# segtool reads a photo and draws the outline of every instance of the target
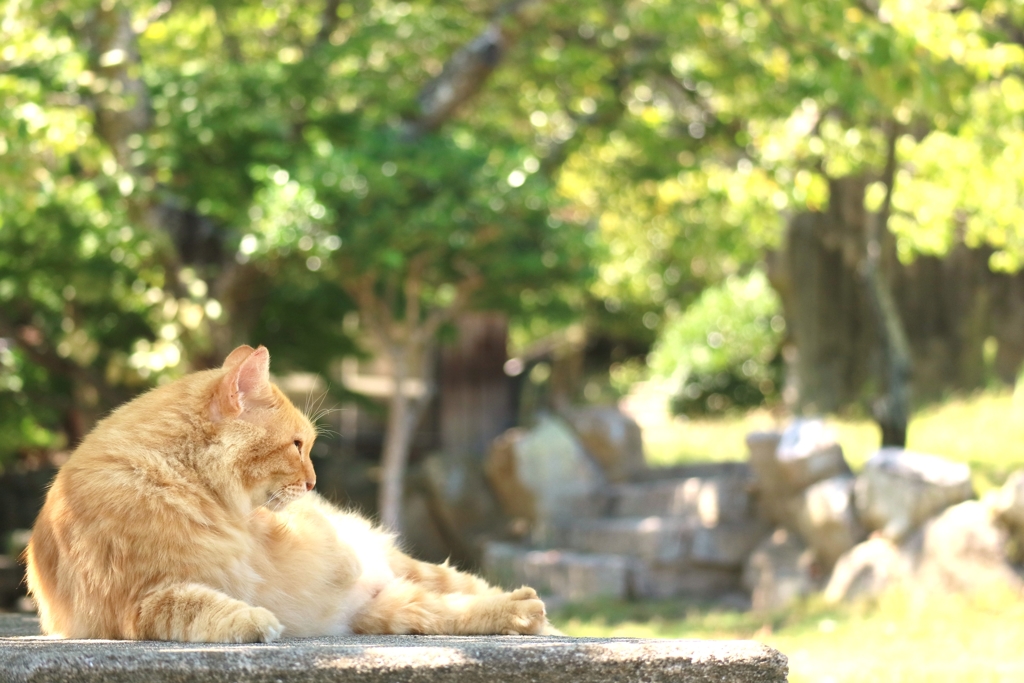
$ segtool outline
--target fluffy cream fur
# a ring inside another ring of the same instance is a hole
[[[101,422],[59,471],[35,526],[27,554],[29,587],[38,604],[43,632],[71,638],[105,638],[229,642],[269,642],[275,638],[353,633],[488,634],[531,634],[546,629],[544,606],[530,587],[506,593],[452,567],[422,563],[400,552],[391,536],[356,514],[336,509],[311,491],[316,478],[308,455],[316,434],[312,425],[269,380],[269,353],[243,345],[230,354],[221,369],[192,374],[133,400]]]

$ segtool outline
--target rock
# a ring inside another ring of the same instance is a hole
[[[840,557],[836,563],[824,593],[825,600],[831,604],[863,598],[876,598],[888,589],[904,582],[911,576],[915,562],[910,553],[896,545],[893,541],[879,536],[856,545]]]
[[[536,501],[533,493],[519,478],[515,445],[523,438],[525,430],[515,428],[507,431],[495,439],[492,443],[484,465],[486,476],[504,513],[513,518],[523,519],[532,525],[536,520],[537,514]]]
[[[850,470],[833,430],[822,421],[817,419],[797,419],[792,422],[782,434],[775,455],[778,471],[785,489],[791,492],[798,492],[819,481],[839,475],[849,474]]]
[[[760,521],[749,520],[744,522],[735,522],[719,524],[715,526],[699,526],[694,530],[688,560],[696,565],[741,569],[752,551],[768,535],[770,528]]]
[[[751,489],[755,496],[760,515],[773,525],[791,527],[795,526],[795,519],[792,501],[793,494],[784,483],[776,458],[776,451],[781,439],[781,432],[752,432],[747,435],[746,440],[749,451],[749,461],[752,477]]]
[[[610,489],[612,515],[623,517],[673,516],[678,517],[696,517],[703,526],[714,526],[720,523],[739,522],[753,518],[754,512],[746,473],[741,471],[737,476],[692,477],[685,479],[627,484],[620,484]]]
[[[995,524],[995,513],[980,501],[971,500],[951,506],[934,519],[928,521],[923,528],[923,545],[919,573],[924,580],[936,582],[944,589],[966,592],[997,585],[1020,591],[1024,583],[1009,562],[1006,553],[1008,538],[1006,530]]]
[[[563,412],[562,416],[574,431],[586,450],[600,466],[608,480],[612,482],[625,482],[637,477],[646,469],[641,430],[636,421],[613,406],[588,406],[569,409]]]
[[[807,488],[801,496],[799,508],[796,517],[796,526],[801,536],[825,567],[832,567],[842,555],[866,537],[866,531],[858,520],[853,502],[854,477],[850,475],[839,475],[816,483]]]
[[[773,432],[759,431],[748,433],[745,440],[749,451],[749,462],[752,473],[752,477],[759,485],[772,490],[781,490],[782,486],[776,460],[776,452],[781,439],[781,432]]]
[[[452,549],[444,536],[439,532],[435,518],[431,513],[430,503],[421,491],[408,487],[404,494],[401,512],[402,518],[401,526],[403,537],[406,541],[404,549],[419,559],[439,564],[452,556]]]
[[[999,516],[1005,521],[1014,525],[1024,527],[1024,470],[1018,470],[1010,474],[1004,485],[999,491],[997,500]]]
[[[1002,488],[989,494],[991,507],[995,513],[999,522],[1007,528],[1014,541],[1011,556],[1016,563],[1024,563],[1024,470],[1017,470],[1010,475]]]
[[[484,576],[496,584],[509,589],[528,584],[543,595],[574,601],[603,597],[622,599],[626,597],[630,586],[630,573],[633,561],[625,556],[606,553],[595,554],[558,550],[535,550],[507,543],[492,542],[485,544],[482,565]]]
[[[818,584],[813,554],[797,535],[780,527],[753,551],[748,559],[742,575],[743,585],[750,591],[753,611],[768,613],[783,609],[816,590]]]
[[[799,495],[811,484],[835,476],[849,474],[850,470],[832,430],[820,420],[797,419],[783,432],[752,432],[747,437],[754,490],[762,516],[775,525],[796,530],[798,516],[803,505]]]
[[[855,547],[838,561],[825,592],[825,599],[832,603],[864,596],[876,597],[892,586],[903,585],[928,592],[941,591],[970,592],[998,587],[1020,593],[1024,587],[1024,582],[1007,558],[1008,532],[996,522],[996,512],[983,502],[971,500],[948,507],[939,515],[929,520],[919,529],[909,534],[898,545],[888,538],[877,536]]]
[[[478,637],[366,636],[326,637],[283,641],[271,645],[106,641],[55,641],[38,637],[38,622],[20,615],[0,615],[0,668],[4,682],[61,681],[67,683],[119,681],[222,683],[241,681],[288,681],[292,683],[348,682],[353,683],[495,683],[523,683],[541,681],[548,683],[592,683],[600,681],[673,681],[677,683],[706,683],[712,681],[743,681],[747,683],[786,683],[788,671],[787,657],[772,648],[752,641],[654,640],[627,638],[574,638],[554,636],[482,636]]]
[[[543,415],[531,430],[511,430],[495,440],[485,466],[485,472],[505,512],[511,516],[527,519],[532,526],[531,537],[536,545],[554,545],[570,521],[599,512],[604,503],[600,495],[605,485],[604,477],[570,430],[561,420]]]
[[[858,515],[862,523],[870,530],[880,530],[886,537],[898,541],[935,514],[952,505],[968,499],[974,496],[968,465],[952,462],[937,456],[909,451],[896,448],[882,448],[870,459],[856,481],[854,499]]]

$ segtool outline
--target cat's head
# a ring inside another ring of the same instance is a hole
[[[211,419],[225,438],[229,438],[233,446],[231,461],[237,475],[254,506],[264,505],[276,509],[300,497],[313,488],[316,478],[309,454],[317,433],[314,426],[269,379],[269,351],[263,345],[255,349],[244,345],[235,349],[225,361],[209,407]]]

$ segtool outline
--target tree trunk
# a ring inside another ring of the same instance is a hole
[[[437,77],[423,86],[418,95],[419,109],[415,118],[404,123],[404,134],[408,140],[413,141],[440,128],[465,103],[475,97],[516,39],[522,29],[535,21],[544,4],[542,0],[511,0],[500,7],[486,27],[477,37],[450,57]],[[437,326],[460,311],[464,300],[437,319],[422,339],[422,346],[417,349],[412,334],[403,355],[392,348],[391,357],[394,364],[394,391],[389,404],[389,413],[382,458],[381,484],[379,498],[379,511],[383,525],[399,531],[405,474],[415,429],[433,391],[431,366]],[[425,395],[418,401],[410,401],[403,391],[403,383],[409,372],[409,361],[417,352],[421,361],[419,365],[424,376]],[[418,316],[407,316],[406,324],[418,325]]]
[[[790,220],[783,248],[768,257],[768,275],[782,301],[790,342],[795,353],[786,353],[790,376],[795,380],[786,390],[787,400],[798,413],[811,415],[835,412],[861,399],[864,386],[873,375],[878,359],[877,341],[863,285],[857,273],[863,247],[863,201],[865,184],[862,178],[850,177],[830,181],[830,202],[827,211],[797,214]]]
[[[387,528],[397,533],[401,532],[402,503],[406,473],[414,435],[425,408],[429,403],[433,393],[430,367],[434,348],[433,344],[418,344],[413,340],[406,343],[389,347],[388,354],[392,364],[393,391],[389,401],[388,417],[382,452],[380,485],[378,506],[381,523]],[[412,397],[410,385],[411,369],[418,366],[421,370],[424,388],[422,395]]]
[[[394,531],[399,531],[403,485],[411,442],[411,434],[407,427],[410,411],[409,398],[406,394],[405,380],[408,372],[404,349],[392,350],[390,356],[392,367],[393,390],[389,403],[387,426],[383,446],[379,500],[379,511],[381,522],[384,526]]]
[[[94,95],[96,130],[100,137],[109,145],[122,169],[139,179],[138,170],[131,160],[132,149],[127,141],[131,135],[144,133],[150,126],[149,105],[146,87],[139,75],[141,65],[130,11],[119,3],[102,3],[96,7],[94,18],[87,33],[90,42],[89,59],[91,68],[110,82],[111,86]]]
[[[873,412],[881,430],[883,446],[905,447],[910,410],[910,383],[912,362],[904,328],[891,291],[884,281],[876,258],[869,255],[865,262],[865,278],[878,328],[881,332],[885,370],[884,377],[886,393],[875,402]],[[869,251],[878,250],[877,243],[869,242]]]
[[[493,440],[516,423],[512,379],[506,375],[508,319],[502,312],[463,312],[454,318],[455,338],[441,347],[438,360],[437,428],[440,449],[422,462],[414,488],[424,496],[425,508],[430,517],[423,528],[414,530],[412,518],[407,517],[410,548],[419,556],[442,560],[446,558],[463,567],[477,566],[480,560],[479,549],[472,540],[499,527],[503,522],[483,472],[483,464]]]
[[[439,379],[439,410],[441,451],[448,467],[462,467],[470,461],[481,462],[494,438],[515,424],[516,414],[512,399],[511,381],[504,371],[504,365],[507,360],[508,317],[500,313],[471,312],[460,315],[455,322],[457,336],[453,342],[442,347],[440,356],[441,372]]]
[[[806,414],[830,413],[855,405],[867,407],[890,380],[879,314],[872,310],[871,292],[861,266],[869,224],[863,208],[865,181],[857,177],[830,180],[830,203],[827,211],[796,214],[789,223],[781,250],[767,255],[770,280],[782,299],[792,353],[785,354],[793,382],[786,388],[795,411]],[[906,265],[897,258],[895,238],[887,231],[878,235],[879,253],[877,271],[888,290],[904,331],[906,352],[912,362],[909,384],[915,401],[936,400],[951,391],[970,391],[985,385],[990,371],[1008,384],[1014,381],[1024,360],[1024,274],[993,273],[988,265],[992,250],[956,244],[942,257],[920,255]],[[998,343],[993,367],[987,367],[983,350],[989,337]]]
[[[874,403],[874,415],[881,429],[883,446],[905,447],[910,408],[910,387],[912,361],[904,325],[889,284],[885,281],[881,269],[883,239],[891,238],[887,227],[896,172],[896,146],[899,130],[895,122],[889,122],[887,134],[887,157],[881,180],[886,187],[884,200],[878,212],[873,215],[865,211],[866,226],[863,271],[872,311],[882,340],[885,394]]]

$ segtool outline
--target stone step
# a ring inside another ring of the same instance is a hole
[[[609,511],[612,516],[627,517],[671,516],[697,518],[704,526],[714,526],[722,522],[736,522],[751,518],[754,510],[749,491],[749,480],[744,470],[728,476],[710,476],[624,484],[612,486],[609,492]]]
[[[686,479],[694,477],[705,478],[736,477],[747,480],[750,476],[750,468],[747,462],[728,461],[730,462],[711,462],[693,463],[663,467],[652,467],[638,474],[633,481],[653,482],[674,479]]]
[[[564,550],[536,550],[510,543],[490,542],[485,545],[482,566],[484,575],[495,584],[508,588],[529,585],[543,595],[552,596],[569,602],[600,597],[623,599],[629,595],[631,559],[622,555],[603,553],[583,553]]]
[[[729,568],[740,568],[752,550],[771,530],[761,522],[750,519],[738,522],[724,522],[711,526],[702,524],[694,517],[668,517],[590,518],[576,522],[566,533],[567,546],[576,551],[610,553],[632,557],[648,563],[669,564],[685,563],[694,565]]]
[[[361,636],[306,638],[267,644],[215,644],[109,641],[57,641],[38,637],[37,620],[15,615],[0,615],[0,681],[61,681],[72,683],[104,681],[195,682],[258,681],[382,683],[396,681],[427,683],[525,683],[529,682],[568,683],[671,681],[678,683],[705,683],[711,681],[743,681],[747,683],[785,683],[788,673],[787,657],[768,646],[748,641],[653,640],[626,638],[575,638],[552,636],[483,636],[473,637]]]
[[[636,562],[631,570],[630,591],[632,597],[649,600],[685,597],[705,600],[743,593],[742,582],[742,568],[703,566],[688,564],[662,565],[657,563]]]
[[[671,517],[629,517],[619,518],[584,519],[576,522],[566,531],[566,544],[572,550],[594,553],[610,553],[638,558],[646,561],[677,562],[685,559],[689,552],[690,541],[697,526],[696,520],[691,518]]]
[[[620,554],[592,553],[558,549],[539,550],[509,543],[491,542],[484,547],[483,573],[491,581],[506,588],[513,588],[525,584],[533,587],[556,604],[591,599],[595,597],[655,599],[678,597],[710,598],[742,590],[741,581],[742,565],[748,549],[741,554],[733,549],[726,561],[718,556],[670,560],[648,559]],[[696,546],[712,542],[698,539],[716,530],[699,530]]]

